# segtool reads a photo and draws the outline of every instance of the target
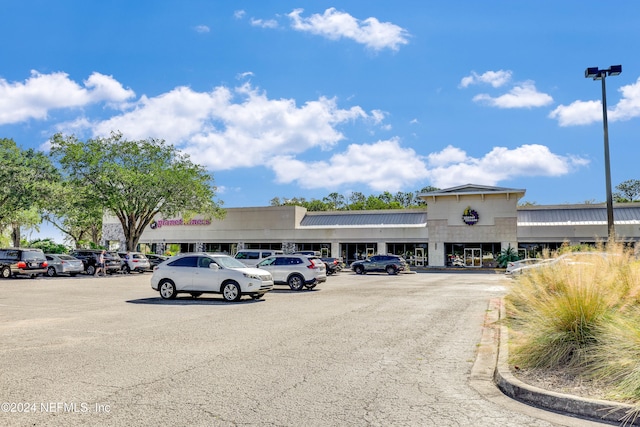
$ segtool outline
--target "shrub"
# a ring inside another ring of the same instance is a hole
[[[37,239],[29,242],[27,246],[40,249],[45,253],[61,254],[69,252],[69,248],[65,245],[56,243],[50,238],[43,239]]]
[[[498,255],[496,260],[497,262],[497,266],[501,268],[505,268],[509,262],[520,260],[516,250],[512,248],[510,243],[507,248],[502,249]]]
[[[609,356],[605,353],[600,358],[595,354],[606,350],[604,334],[612,334],[612,326],[618,322],[621,315],[639,306],[640,284],[640,265],[633,260],[631,252],[620,245],[610,245],[598,252],[588,253],[568,253],[554,262],[550,262],[531,269],[516,281],[506,298],[508,317],[512,331],[512,361],[524,367],[550,369],[560,368],[579,374],[596,373],[600,376],[613,371],[593,368]],[[639,316],[631,320],[640,331]],[[625,356],[637,360],[638,353]]]

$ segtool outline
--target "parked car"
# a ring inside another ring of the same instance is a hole
[[[541,262],[545,259],[541,258],[525,258],[525,259],[513,261],[508,262],[505,272],[508,275],[513,273],[513,271],[525,266],[536,264]]]
[[[332,275],[342,270],[343,266],[342,260],[340,258],[330,257],[325,257],[320,259],[325,263],[326,270],[326,274],[328,275]]]
[[[247,267],[239,261],[227,255],[203,253],[186,253],[178,255],[156,267],[151,278],[151,287],[159,292],[162,299],[173,299],[180,293],[189,293],[192,297],[196,298],[204,293],[221,293],[225,301],[238,301],[243,295],[247,295],[254,299],[260,299],[273,288],[273,278],[269,272],[261,269]]]
[[[407,262],[402,257],[395,255],[375,255],[364,260],[354,261],[351,265],[351,269],[357,274],[365,274],[368,272],[385,272],[390,275],[394,275],[401,272],[409,269]]]
[[[102,250],[96,249],[77,249],[70,252],[70,255],[81,260],[83,264],[85,273],[91,276],[95,274],[99,256]],[[121,261],[117,253],[109,252],[105,252],[105,272],[111,274],[121,271]]]
[[[592,264],[594,257],[606,258],[612,255],[605,252],[600,252],[594,251],[592,252],[571,252],[563,254],[554,258],[543,259],[537,263],[527,264],[511,270],[510,275],[519,275],[531,272],[544,267],[558,265],[558,264],[572,266]]]
[[[48,264],[45,255],[41,249],[27,248],[2,248],[0,251],[0,277],[5,278],[20,276],[26,276],[33,278],[46,273]]]
[[[280,250],[273,250],[256,249],[252,250],[240,250],[236,253],[235,258],[247,266],[251,267],[255,267],[260,262],[264,259],[273,255],[284,254],[284,252]]]
[[[149,260],[150,266],[150,270],[153,270],[155,266],[156,266],[170,258],[167,256],[155,254],[146,254],[147,259]]]
[[[129,273],[133,271],[140,273],[144,273],[146,271],[151,269],[149,260],[146,255],[139,252],[119,252],[118,254],[121,259],[121,270],[125,273]]]
[[[312,256],[321,257],[321,252],[319,251],[308,250],[305,250],[301,251],[297,251],[292,253],[297,254]]]
[[[319,284],[326,281],[326,268],[323,262],[317,257],[311,257],[304,255],[290,254],[288,255],[277,255],[269,257],[260,262],[256,267],[269,271],[273,277],[274,284],[288,284],[291,290],[300,291],[305,287],[308,289],[312,289]]]
[[[73,277],[84,271],[84,266],[81,260],[66,254],[45,254],[47,261],[47,276],[52,277],[62,274],[67,274]]]

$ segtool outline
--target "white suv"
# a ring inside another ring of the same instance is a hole
[[[140,273],[150,270],[150,263],[147,257],[143,254],[139,252],[119,252],[118,254],[122,260],[121,264],[121,270],[125,273],[129,273],[133,271],[136,271]]]
[[[236,253],[235,258],[244,264],[249,267],[256,267],[259,262],[268,257],[274,255],[280,255],[285,253],[281,250],[259,249],[248,249],[246,250],[240,250]]]
[[[311,257],[304,255],[291,254],[289,255],[278,255],[269,257],[258,263],[257,267],[269,271],[273,278],[275,284],[287,284],[292,290],[299,291],[306,287],[311,290],[318,284],[326,281],[326,268],[324,263],[318,257]]]
[[[175,299],[178,293],[189,293],[192,297],[196,298],[204,293],[221,293],[225,301],[238,301],[244,294],[259,300],[267,292],[273,288],[273,280],[270,272],[254,268],[249,268],[228,255],[204,253],[185,253],[174,257],[156,267],[151,278],[151,287],[159,292],[162,299]]]

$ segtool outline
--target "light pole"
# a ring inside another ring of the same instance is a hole
[[[608,241],[613,242],[615,239],[614,216],[613,211],[613,203],[611,187],[610,161],[609,152],[608,129],[606,93],[606,86],[605,81],[607,76],[616,76],[620,74],[622,70],[622,65],[613,65],[607,69],[600,69],[597,67],[590,67],[585,70],[585,78],[591,78],[602,81],[602,95],[603,117],[604,139],[604,148],[605,166],[607,201],[607,213],[608,235]]]

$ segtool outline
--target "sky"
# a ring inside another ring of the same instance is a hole
[[[213,174],[219,200],[227,207],[268,206],[274,197],[320,199],[330,194],[415,192],[427,186],[446,188],[470,183],[527,190],[521,202],[548,205],[606,201],[601,81],[585,78],[585,68],[622,65],[622,74],[606,78],[611,174],[613,187],[628,179],[639,179],[640,91],[640,1],[434,1],[428,0],[366,1],[118,0],[91,2],[76,0],[0,0],[3,28],[0,49],[0,137],[13,138],[20,147],[49,151],[49,139],[57,132],[84,140],[120,132],[130,139],[161,138],[173,144]]]

